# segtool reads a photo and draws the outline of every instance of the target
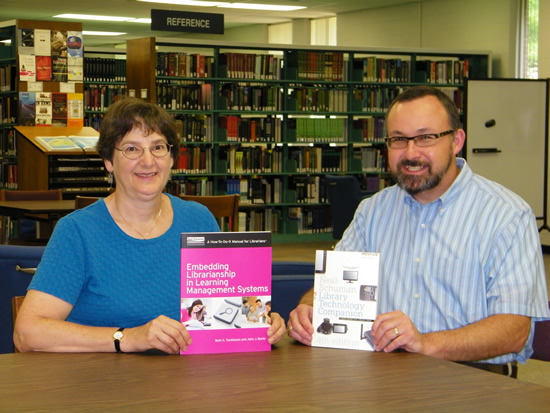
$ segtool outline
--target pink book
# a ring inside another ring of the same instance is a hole
[[[270,326],[272,250],[270,232],[219,232],[217,233],[183,233],[181,237],[181,321],[191,334],[192,343],[184,354],[247,352],[270,351],[271,347],[267,340],[267,330]]]

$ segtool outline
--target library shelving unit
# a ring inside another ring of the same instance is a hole
[[[99,130],[103,116],[111,104],[127,95],[126,78],[126,65],[125,50],[122,49],[89,47],[84,49],[84,100],[85,126],[93,127],[95,130]]]
[[[18,143],[20,138],[15,128],[19,126],[39,127],[45,130],[51,127],[83,127],[82,30],[82,24],[77,22],[62,22],[27,20],[13,20],[0,23],[0,39],[10,41],[0,47],[0,149],[0,187],[10,189],[36,189],[20,184],[21,169],[32,169],[36,161],[32,156],[21,156]],[[45,186],[37,189],[49,189]]]
[[[272,230],[276,242],[331,240],[331,224],[324,179],[327,174],[352,174],[360,180],[364,189],[375,192],[390,183],[390,176],[386,168],[384,113],[391,100],[406,87],[423,83],[441,87],[461,108],[464,78],[487,78],[490,74],[489,52],[476,51],[400,50],[304,46],[242,44],[161,38],[145,38],[127,41],[127,93],[161,105],[175,116],[182,143],[179,162],[169,184],[169,192],[208,195],[237,193],[241,194],[240,215],[241,230]]]
[[[14,22],[7,22],[0,25],[0,62],[0,187],[13,189],[17,187],[17,183],[14,179],[16,175],[16,153],[15,140],[13,128],[16,124],[17,108],[17,67],[16,44],[16,33],[13,28]]]

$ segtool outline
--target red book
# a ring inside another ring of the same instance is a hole
[[[51,81],[52,77],[52,65],[50,56],[36,56],[36,81]]]

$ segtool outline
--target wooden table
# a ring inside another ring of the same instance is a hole
[[[135,354],[71,354],[21,353],[0,355],[0,411],[151,411],[158,412],[171,411],[194,412],[198,411],[281,412],[339,411],[400,412],[507,412],[511,411],[548,412],[550,405],[550,389],[469,367],[416,354],[402,353],[391,354],[306,347],[286,339],[269,352],[204,355],[174,356]]]
[[[8,218],[23,218],[29,214],[48,214],[52,219],[56,219],[74,210],[75,208],[75,200],[36,200],[32,201],[28,200],[26,201],[0,201],[0,216],[2,216],[2,228],[1,239],[3,243],[7,243],[9,234],[6,230],[9,224]]]

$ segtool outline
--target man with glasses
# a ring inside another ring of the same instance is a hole
[[[371,327],[376,350],[388,352],[399,349],[465,363],[494,372],[515,376],[515,361],[525,362],[532,353],[533,322],[548,317],[546,283],[540,242],[534,215],[529,205],[511,191],[474,173],[464,159],[456,157],[465,143],[465,132],[460,126],[459,114],[453,102],[439,89],[420,86],[407,89],[392,102],[386,114],[388,163],[397,183],[361,203],[352,222],[337,245],[336,250],[381,252],[381,260],[378,316]],[[289,335],[305,344],[311,345],[312,291],[304,296],[300,305],[290,314]]]

